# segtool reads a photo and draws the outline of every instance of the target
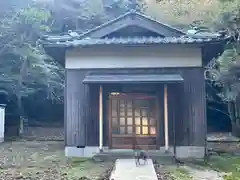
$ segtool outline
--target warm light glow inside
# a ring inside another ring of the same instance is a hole
[[[111,92],[111,95],[116,96],[114,95],[119,95],[121,93],[117,92]]]
[[[151,135],[155,135],[156,133],[156,128],[155,127],[151,127],[150,129],[150,133]]]
[[[148,135],[149,134],[148,131],[148,127],[147,126],[143,126],[142,129],[142,134],[144,135]]]
[[[136,134],[139,135],[141,134],[141,129],[140,128],[142,127],[136,127]]]
[[[142,108],[142,106],[137,106],[135,107],[133,102],[129,100],[125,100],[121,99],[118,104],[117,100],[112,100],[112,115],[111,113],[112,119],[112,125],[116,130],[117,128],[116,133],[121,134],[131,134],[136,133],[136,135],[141,135],[145,136],[150,135],[156,135],[156,120],[151,114],[151,113],[148,108]],[[111,95],[119,95],[122,93],[116,92],[111,92]]]

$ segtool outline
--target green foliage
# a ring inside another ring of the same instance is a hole
[[[224,180],[240,180],[240,157],[238,156],[232,156],[228,154],[222,154],[221,156],[215,155],[210,156],[208,161],[204,161],[204,162],[199,160],[195,160],[191,163],[194,165],[196,165],[205,169],[207,169],[206,168],[215,170],[215,171],[223,173],[223,176]]]
[[[232,15],[236,13],[239,8],[240,1],[238,0],[221,1],[219,0],[179,0],[172,1],[164,0],[146,1],[147,3],[146,13],[161,21],[174,25],[188,29],[190,24],[198,26],[204,26],[210,29],[214,30],[222,28],[222,27],[227,28],[228,24],[227,19],[234,16]]]
[[[184,168],[178,167],[180,168],[172,167],[174,168],[170,168],[171,175],[172,179],[177,180],[191,180],[193,179],[190,175],[188,171]]]
[[[134,6],[131,0],[117,0],[113,1],[93,0],[86,1],[66,0],[59,0],[54,3],[50,3],[45,6],[41,4],[30,3],[30,1],[19,0],[19,1],[10,0],[6,3],[1,5],[3,6],[0,12],[0,36],[1,40],[0,47],[0,71],[1,75],[0,88],[6,89],[13,94],[17,95],[26,96],[39,90],[43,89],[49,92],[50,97],[62,100],[63,94],[63,81],[64,77],[63,68],[58,65],[57,62],[47,56],[42,49],[38,47],[37,41],[40,36],[49,32],[59,24],[68,26],[67,29],[60,28],[59,31],[70,29],[75,29],[77,24],[79,29],[83,31],[95,27],[124,13]],[[218,29],[223,28],[228,29],[229,33],[235,34],[238,29],[240,23],[239,18],[240,0],[224,0],[190,0],[186,1],[184,0],[168,1],[164,0],[160,1],[137,0],[138,5],[137,8],[159,20],[177,25],[182,24],[189,27],[189,24],[202,25],[210,27],[210,29]],[[234,99],[240,88],[236,76],[235,64],[238,58],[237,49],[228,49],[217,59],[217,67],[210,68],[211,80],[222,86],[224,91],[220,95],[224,100]]]
[[[232,174],[228,174],[223,176],[224,180],[240,180],[240,177],[236,176]]]
[[[52,22],[50,11],[38,4],[28,4],[23,8],[8,9],[3,16],[0,26],[1,37],[2,41],[0,45],[0,72],[2,75],[0,81],[0,88],[5,89],[11,94],[19,96],[26,96],[37,91],[44,89],[50,92],[51,98],[62,99],[63,83],[63,69],[52,59],[46,55],[43,49],[38,46],[37,41],[40,36],[50,31],[51,27],[51,20]]]
[[[86,1],[78,0],[58,0],[56,4],[55,2],[51,8],[56,24],[63,24],[68,27],[66,27],[65,31],[69,29],[75,29],[77,25],[78,31],[84,31],[88,30],[115,18],[125,13],[131,9],[131,8],[135,8],[141,11],[144,7],[146,3],[145,0],[136,0],[137,4],[138,5],[134,5],[134,1],[128,0],[90,0]]]
[[[30,7],[21,11],[20,10],[19,17],[19,22],[24,26],[30,25],[33,28],[38,32],[39,31],[46,32],[50,32],[50,28],[47,23],[48,23],[51,16],[50,12],[45,9],[41,9],[37,7]]]
[[[209,163],[208,161],[208,166],[216,170],[221,171],[227,173],[224,177],[224,179],[228,179],[230,178],[232,180],[240,180],[240,158],[236,156],[223,155],[214,157],[216,156],[211,157]]]
[[[235,101],[240,91],[240,86],[238,69],[240,65],[240,57],[238,53],[237,52],[236,48],[228,48],[217,59],[213,60],[215,63],[212,64],[207,70],[208,74],[207,79],[211,81],[215,86],[219,86],[223,89],[219,95],[224,101]]]
[[[215,8],[212,8],[208,15],[204,17],[204,21],[207,26],[213,29],[225,29],[229,35],[233,38],[234,42],[227,45],[225,50],[222,55],[221,55],[216,59],[212,60],[212,65],[207,68],[208,75],[208,79],[216,86],[220,86],[222,90],[219,96],[225,101],[235,101],[239,94],[240,90],[240,84],[239,80],[240,74],[239,75],[240,61],[239,49],[240,31],[240,0],[220,0],[216,2]]]

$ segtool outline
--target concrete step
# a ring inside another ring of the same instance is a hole
[[[98,154],[94,156],[94,158],[102,160],[108,160],[125,159],[130,159],[135,158],[134,156],[134,152],[132,151],[113,151],[109,152],[104,152],[98,153]],[[172,161],[173,155],[172,153],[164,153],[155,151],[149,151],[148,154],[149,158],[154,159],[152,160],[158,159],[170,161]]]

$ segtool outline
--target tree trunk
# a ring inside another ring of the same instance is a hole
[[[228,109],[231,120],[232,130],[232,135],[238,137],[240,137],[240,131],[239,120],[236,116],[236,109],[235,102],[231,101],[228,104]]]
[[[18,108],[19,122],[20,120],[19,125],[19,136],[22,137],[23,133],[23,129],[24,131],[23,126],[23,118],[22,115],[23,115],[22,111],[23,113],[22,108],[22,98],[20,92],[18,92]]]
[[[22,102],[22,89],[23,83],[22,85],[23,81],[23,78],[25,74],[27,62],[27,58],[26,57],[21,59],[23,59],[23,60],[20,70],[20,72],[18,82],[18,90],[17,94],[18,100],[18,109],[20,125],[19,128],[19,135],[21,138],[24,132],[24,122],[23,122],[24,120],[23,115],[24,115],[23,111]]]
[[[232,121],[231,124],[232,122],[232,135],[238,137],[240,137],[240,126],[238,125],[237,124],[237,123]]]

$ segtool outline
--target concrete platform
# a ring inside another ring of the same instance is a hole
[[[108,152],[103,152],[96,154],[98,155],[93,156],[98,159],[107,160],[112,160],[116,161],[118,159],[133,159],[134,157],[134,151],[132,150],[112,150]],[[173,155],[171,152],[161,152],[158,150],[150,150],[152,151],[148,151],[148,155],[150,159],[163,158],[163,157],[167,159],[172,159]]]
[[[117,159],[115,163],[115,169],[113,170],[109,180],[113,180],[111,179],[118,180],[158,180],[157,177],[157,175],[155,171],[153,163],[151,159],[148,159],[147,163],[144,165],[136,166],[135,161],[135,159]],[[141,163],[143,164],[142,160]]]
[[[101,157],[108,156],[115,156],[120,155],[118,159],[122,159],[121,155],[122,156],[132,156],[129,158],[130,160],[133,156],[133,152],[135,152],[131,149],[110,149],[107,147],[103,147],[103,152],[100,152],[99,147],[95,146],[87,146],[82,148],[71,146],[66,146],[65,149],[65,155],[68,157],[86,157],[103,156]],[[205,147],[203,146],[177,146],[176,149],[176,157],[181,159],[190,158],[204,158],[205,154]],[[149,153],[150,158],[156,157],[169,156],[173,156],[174,149],[170,145],[169,150],[170,151],[166,153],[164,147],[161,147],[157,150],[148,150],[148,155]]]

